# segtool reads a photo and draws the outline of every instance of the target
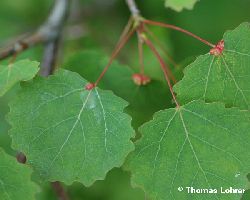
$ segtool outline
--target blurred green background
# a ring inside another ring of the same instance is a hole
[[[130,14],[124,1],[119,0],[72,0],[71,13],[64,30],[63,41],[60,46],[60,52],[58,62],[58,66],[64,66],[73,71],[77,68],[72,61],[73,57],[78,55],[81,51],[92,50],[101,52],[105,55],[110,55],[121,33],[129,18]],[[136,0],[144,17],[150,19],[177,25],[194,33],[213,43],[218,42],[222,37],[225,31],[236,27],[241,23],[245,21],[250,21],[250,16],[249,12],[250,4],[250,0],[200,0],[191,11],[185,10],[179,13],[165,8],[163,0]],[[50,0],[0,0],[0,48],[13,43],[15,41],[34,31],[46,18],[54,1]],[[114,169],[108,173],[105,181],[97,181],[91,188],[86,188],[80,184],[76,183],[67,188],[72,200],[141,200],[145,199],[144,192],[140,189],[134,189],[130,186],[129,173],[125,172],[121,169]],[[181,68],[201,54],[208,52],[209,48],[205,45],[181,33],[160,28],[151,27],[152,30],[177,63],[180,63]],[[15,152],[10,147],[10,139],[7,133],[10,126],[6,122],[5,117],[8,112],[8,102],[18,90],[20,86],[17,86],[0,99],[0,146],[4,148],[9,154],[15,155]],[[122,63],[127,65],[136,71],[138,66],[138,59],[136,38],[134,37],[132,40],[122,52],[118,59]],[[158,65],[155,59],[149,51],[145,49],[145,62],[146,72],[150,74],[155,80],[162,81],[162,76]],[[42,55],[42,44],[19,55],[17,59],[26,58],[34,60],[41,61]],[[56,199],[55,195],[48,184],[44,184],[41,193],[36,198],[40,200],[52,200]],[[136,129],[144,121],[142,120],[135,125]],[[181,73],[176,72],[177,79],[181,78]],[[153,110],[162,109],[161,105]],[[3,64],[8,61],[2,61]]]

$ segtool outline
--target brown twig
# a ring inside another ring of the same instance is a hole
[[[44,51],[43,61],[41,67],[40,74],[45,77],[53,73],[53,70],[57,59],[58,47],[63,26],[66,19],[68,15],[69,9],[69,4],[70,0],[55,0],[54,6],[46,22],[32,35],[16,43],[12,46],[8,47],[0,53],[0,60],[1,60],[10,56],[14,56],[30,47],[39,43],[44,43],[45,46]],[[52,182],[51,184],[59,200],[70,200],[66,192],[60,182]],[[18,153],[16,157],[19,162],[25,164],[26,162],[26,156],[22,153]]]
[[[38,43],[41,43],[43,40],[43,38],[40,32],[38,31],[39,32],[35,32],[35,33],[16,42],[15,43],[15,44],[8,46],[4,48],[0,51],[0,60],[2,60],[9,57],[17,54],[33,46]]]
[[[68,16],[69,8],[69,0],[55,0],[55,3],[53,11],[45,24],[45,26],[42,26],[40,30],[43,34],[43,35],[47,37],[45,44],[43,59],[41,66],[40,73],[40,75],[46,77],[52,74],[54,70],[57,58],[62,29],[67,16]],[[69,200],[69,198],[66,192],[60,182],[56,181],[57,182],[52,182],[51,185],[58,198],[58,200]]]
[[[46,44],[45,45],[43,58],[40,71],[40,75],[46,77],[52,74],[55,68],[56,63],[58,54],[60,39],[60,37],[58,37],[55,41],[49,42]]]
[[[69,199],[68,195],[63,187],[60,183],[61,182],[52,182],[51,185],[57,195],[59,200],[69,200]]]
[[[41,27],[39,31],[40,32],[46,37],[45,40],[45,46],[43,60],[41,66],[40,74],[43,76],[47,76],[53,73],[53,72],[56,62],[58,52],[58,48],[60,40],[62,29],[65,21],[68,15],[69,9],[69,1],[71,0],[55,0],[55,3],[54,8],[47,20],[47,21],[44,26]]]
[[[0,60],[2,60],[11,56],[18,54],[35,45],[41,43],[47,44],[48,43],[57,40],[58,36],[61,32],[63,25],[68,13],[70,0],[55,0],[54,6],[49,15],[47,19],[38,29],[38,30],[23,39],[22,39],[11,45],[4,48],[0,51]]]

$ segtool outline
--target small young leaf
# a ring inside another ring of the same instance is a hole
[[[31,180],[31,169],[27,166],[20,164],[13,158],[7,154],[0,148],[0,199],[3,200],[34,200],[35,198],[35,194],[40,191],[39,190],[38,186],[34,183]]]
[[[184,71],[184,78],[173,88],[177,94],[177,97],[181,103],[186,103],[192,101],[190,100],[202,99],[208,102],[218,101],[224,103],[228,106],[236,106],[242,109],[250,109],[250,35],[250,23],[242,23],[239,27],[232,31],[228,31],[224,36],[225,48],[220,56],[216,56],[208,54],[198,57],[196,61],[188,66]]]
[[[241,194],[224,194],[220,193],[220,188],[225,189],[231,187],[245,189],[248,181],[246,176],[250,171],[250,154],[248,150],[250,147],[250,123],[244,112],[234,108],[225,108],[223,104],[217,103],[207,104],[202,101],[194,101],[177,109],[170,109],[158,112],[155,116],[153,120],[143,125],[140,129],[142,137],[136,144],[136,149],[129,157],[126,166],[132,173],[132,181],[133,185],[143,187],[150,199],[155,200],[172,200],[176,199],[181,200],[208,199],[233,200],[240,199]],[[218,189],[218,194],[193,194],[188,192],[186,187],[193,187],[196,189]]]
[[[183,10],[184,9],[189,9],[189,10],[193,9],[193,8],[195,4],[198,0],[165,0],[165,6],[168,7],[172,8],[174,10],[179,12]]]
[[[69,184],[75,181],[80,182],[87,186],[91,185],[95,180],[103,179],[108,171],[114,167],[118,167],[122,165],[126,156],[134,147],[129,138],[134,137],[134,132],[131,126],[131,118],[122,111],[127,106],[127,102],[117,97],[111,91],[105,91],[95,88],[89,91],[84,89],[88,82],[75,73],[65,70],[61,70],[55,74],[51,76],[47,79],[38,77],[31,82],[22,85],[22,89],[19,95],[10,104],[10,112],[8,116],[8,120],[12,126],[10,133],[12,137],[14,148],[24,152],[27,157],[29,164],[33,166],[36,173],[42,180],[55,181],[60,181]]]
[[[34,61],[24,60],[22,60],[15,63],[7,65],[0,66],[0,96],[3,96],[12,86],[18,82],[23,81],[27,81],[31,79],[35,76],[39,69],[39,67],[38,69],[39,63]]]

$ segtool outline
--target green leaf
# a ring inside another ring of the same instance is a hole
[[[202,99],[208,102],[218,101],[224,103],[228,106],[235,106],[244,109],[250,109],[250,35],[250,27],[249,23],[244,23],[234,30],[226,32],[223,38],[225,42],[225,48],[223,54],[219,56],[215,56],[208,54],[198,57],[196,61],[187,67],[184,72],[184,77],[180,82],[175,85],[174,89],[177,94],[177,96],[181,103],[186,103],[192,101],[190,100]]]
[[[10,104],[10,112],[8,116],[8,120],[12,126],[10,132],[13,142],[13,147],[24,153],[27,157],[29,165],[32,165],[37,175],[43,180],[53,181],[57,180],[69,184],[75,181],[80,182],[87,186],[91,185],[95,180],[103,179],[108,171],[114,167],[118,167],[122,165],[127,154],[134,149],[133,144],[129,139],[134,136],[134,132],[131,126],[131,118],[122,111],[128,105],[125,101],[117,97],[111,91],[105,91],[95,88],[90,91],[83,89],[88,82],[77,74],[66,70],[60,70],[55,75],[51,76],[47,79],[39,77],[35,78],[32,83],[23,84],[21,92]]]
[[[39,69],[39,67],[38,69],[39,63],[34,61],[25,60],[21,60],[12,64],[0,66],[0,96],[2,96],[15,84],[21,81],[27,81],[33,78],[37,73]]]
[[[144,86],[139,86],[134,83],[132,79],[132,75],[136,72],[127,66],[114,61],[105,75],[99,84],[99,88],[112,90],[116,95],[124,99],[129,102],[129,106],[125,110],[132,116],[133,122],[133,126],[136,128],[145,122],[151,119],[152,115],[157,111],[164,109],[173,105],[171,101],[171,95],[169,94],[169,90],[166,86],[166,84],[159,81],[153,79],[148,85]],[[86,79],[93,82],[96,80],[108,62],[108,58],[103,53],[95,51],[83,51],[72,56],[65,64],[66,68],[76,72]]]
[[[247,185],[247,180],[246,176],[250,171],[250,154],[248,150],[250,147],[250,123],[244,112],[236,108],[225,108],[223,104],[217,103],[207,104],[202,101],[195,101],[183,106],[178,109],[174,108],[161,111],[155,114],[153,120],[143,125],[140,129],[142,137],[136,144],[136,149],[129,157],[126,167],[132,172],[132,185],[143,187],[147,195],[153,200],[192,200],[196,199],[203,200],[212,200],[216,199],[225,200],[235,200],[240,198],[241,194],[220,194],[220,187],[227,188],[231,187],[244,189]],[[194,194],[188,193],[186,187],[192,187],[196,189],[218,189],[218,194]],[[183,188],[183,191],[178,191],[179,186]]]
[[[165,0],[165,6],[168,7],[172,8],[174,10],[179,12],[183,10],[184,9],[189,9],[189,10],[193,9],[194,6],[197,1],[198,3],[198,0]]]
[[[32,170],[27,166],[18,163],[15,158],[12,157],[7,154],[0,148],[0,196],[1,200],[33,200],[35,199],[35,195],[39,190],[38,186],[34,183],[31,180],[31,174]]]

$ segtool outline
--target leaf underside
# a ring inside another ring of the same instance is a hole
[[[129,157],[125,167],[131,171],[132,175],[132,185],[142,187],[151,200],[192,200],[196,199],[203,200],[212,200],[216,199],[223,200],[240,200],[240,194],[220,194],[220,187],[227,188],[231,187],[245,189],[247,184],[247,180],[246,176],[250,170],[250,154],[248,150],[250,147],[250,124],[247,118],[243,112],[235,108],[225,108],[223,104],[217,103],[207,104],[202,101],[194,101],[178,109],[169,109],[156,113],[153,120],[143,125],[140,129],[142,137],[136,144],[136,149]],[[218,194],[188,194],[186,187],[192,187],[197,188],[214,188],[219,190]],[[183,187],[185,191],[179,192],[178,187]]]
[[[10,112],[8,116],[8,120],[12,126],[10,132],[13,142],[13,147],[25,153],[29,164],[33,166],[36,173],[42,180],[54,181],[56,180],[70,184],[74,181],[80,182],[87,186],[91,185],[96,180],[103,179],[108,171],[114,167],[118,167],[122,165],[126,156],[134,148],[130,138],[134,136],[134,132],[131,126],[131,118],[122,111],[127,106],[127,102],[117,97],[111,91],[105,91],[95,88],[89,92],[83,88],[88,82],[77,74],[66,70],[60,70],[54,75],[46,79],[39,77],[35,78],[32,83],[22,84],[22,89],[19,95],[10,104]]]
[[[35,199],[35,195],[39,190],[38,186],[34,183],[31,180],[31,171],[28,167],[21,164],[17,163],[16,159],[15,159],[8,155],[0,148],[0,199],[3,200],[33,200]]]
[[[2,96],[15,84],[21,81],[27,81],[33,78],[37,73],[39,69],[39,67],[38,69],[39,63],[34,61],[25,60],[21,60],[12,64],[0,66],[0,96]]]
[[[179,12],[183,10],[183,9],[187,9],[189,10],[193,9],[194,5],[200,0],[165,0],[165,6],[170,8],[174,10]]]
[[[215,56],[208,54],[198,57],[196,61],[188,66],[184,71],[184,77],[180,82],[175,85],[174,89],[180,102],[184,104],[189,102],[192,100],[202,99],[208,102],[212,102],[216,101],[225,103],[229,107],[237,107],[248,110],[250,109],[250,23],[244,23],[234,30],[226,32],[223,38],[225,42],[225,48],[222,55],[218,56]]]

